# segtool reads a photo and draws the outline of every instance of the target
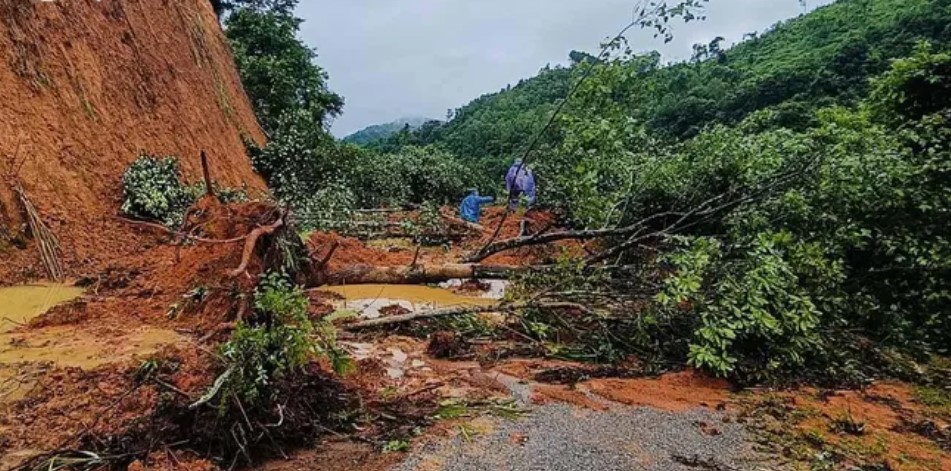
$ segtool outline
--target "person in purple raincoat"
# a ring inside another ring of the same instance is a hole
[[[506,188],[509,194],[509,209],[514,210],[518,208],[522,194],[526,196],[528,203],[528,207],[534,206],[536,199],[536,184],[534,174],[528,166],[523,164],[522,159],[516,159],[506,174]]]

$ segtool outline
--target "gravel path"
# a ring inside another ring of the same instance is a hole
[[[460,437],[426,445],[411,455],[394,471],[565,471],[588,470],[604,471],[637,470],[689,471],[694,470],[771,470],[768,459],[754,452],[742,425],[733,422],[725,423],[721,413],[703,409],[679,413],[612,403],[608,411],[593,411],[566,404],[552,404],[534,407],[531,413],[519,420],[478,419],[471,428],[483,430],[467,441]]]

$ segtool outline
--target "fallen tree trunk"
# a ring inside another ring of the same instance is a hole
[[[444,265],[384,266],[355,265],[329,275],[325,284],[333,285],[356,284],[417,284],[436,283],[456,279],[504,279],[526,271],[542,269],[545,267],[496,266],[473,264],[448,264]]]
[[[572,310],[588,314],[593,313],[590,309],[580,304],[564,302],[541,302],[537,303],[530,303],[507,305],[479,306],[479,307],[466,306],[432,310],[378,318],[345,325],[345,330],[357,330],[409,322],[417,320],[484,313],[506,313],[528,308]]]

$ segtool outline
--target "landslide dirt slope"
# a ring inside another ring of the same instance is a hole
[[[264,139],[241,85],[226,39],[207,0],[130,0],[41,2],[22,0],[0,0],[0,171],[8,172],[14,154],[24,161],[18,177],[46,222],[61,240],[67,273],[75,276],[138,249],[133,231],[114,220],[120,204],[120,175],[140,152],[180,156],[186,181],[200,181],[199,151],[205,149],[210,156],[213,178],[227,186],[248,185],[252,191],[265,188],[261,179],[253,173],[241,140],[243,132],[260,143]],[[18,250],[0,245],[0,282],[43,275],[33,247]],[[0,182],[0,222],[9,228],[23,222],[8,180]]]

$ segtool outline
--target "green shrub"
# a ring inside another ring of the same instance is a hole
[[[200,190],[184,185],[181,181],[177,159],[173,157],[159,157],[143,154],[133,162],[123,175],[123,203],[121,209],[125,214],[142,219],[156,220],[169,227],[179,227],[182,223],[185,212],[196,198]]]
[[[300,370],[319,355],[327,355],[338,372],[345,372],[350,369],[351,365],[345,354],[336,347],[333,326],[322,324],[314,324],[308,317],[309,300],[300,288],[293,285],[283,274],[269,273],[262,276],[254,294],[253,302],[254,314],[249,320],[239,322],[230,340],[220,347],[222,357],[226,360],[231,372],[221,390],[222,405],[229,404],[232,397],[238,397],[246,407],[266,406],[276,399],[279,392],[276,386],[278,380]]]
[[[187,185],[182,182],[177,158],[173,157],[160,158],[144,154],[133,162],[123,175],[123,203],[121,207],[122,212],[137,219],[156,220],[168,227],[177,229],[184,223],[183,219],[188,209],[206,191],[203,183]],[[246,202],[249,198],[246,188],[231,188],[214,184],[215,196],[223,203]]]
[[[295,198],[296,202],[294,206],[297,218],[300,223],[300,228],[304,230],[321,230],[325,231],[332,230],[341,231],[350,227],[353,219],[353,213],[356,208],[356,198],[350,187],[340,182],[333,182],[317,190],[311,196]]]
[[[696,315],[698,320],[689,349],[689,363],[724,376],[729,374],[747,381],[756,381],[773,378],[802,366],[820,347],[821,339],[818,334],[821,314],[800,282],[798,268],[791,253],[799,249],[786,234],[762,233],[748,247],[738,246],[730,248],[739,254],[724,255],[718,243],[699,240],[668,258],[677,269],[676,274],[665,281],[665,289],[658,298],[666,308],[684,311],[681,315]]]
[[[429,201],[440,204],[456,203],[463,197],[466,187],[474,185],[478,180],[476,174],[462,161],[454,155],[434,147],[405,147],[395,154],[378,154],[368,151],[362,151],[355,161],[351,179],[353,188],[358,189],[358,198],[361,205],[368,207],[397,206],[409,203],[420,204]],[[500,173],[498,182],[502,182]]]

